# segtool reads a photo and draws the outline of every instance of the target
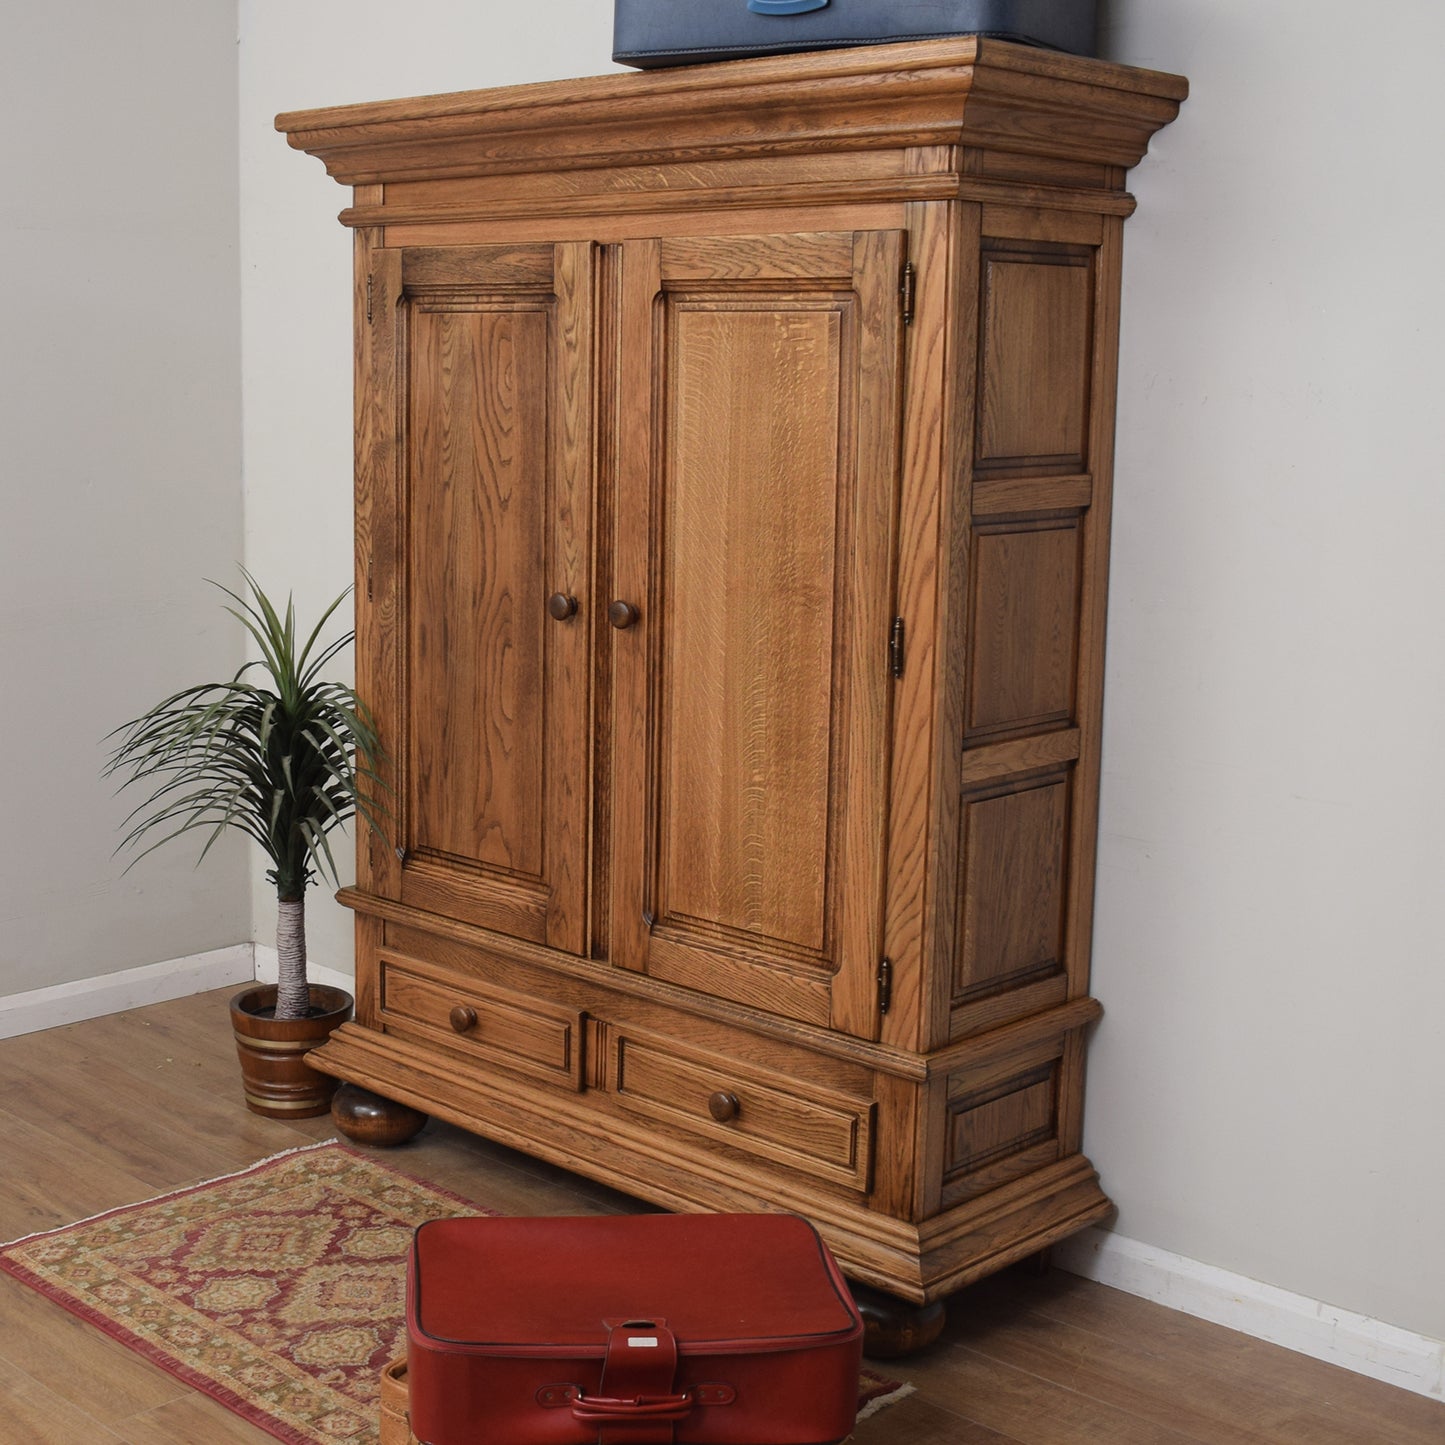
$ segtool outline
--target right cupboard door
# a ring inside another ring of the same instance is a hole
[[[612,734],[608,935],[613,964],[863,1038],[877,1035],[891,682],[886,659],[892,612],[900,416],[903,232],[884,231],[661,239],[623,246],[617,503],[612,521]]]

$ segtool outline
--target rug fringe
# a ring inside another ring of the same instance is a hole
[[[161,1193],[148,1199],[115,1207],[67,1224],[37,1231],[10,1241],[0,1244],[0,1250],[6,1250],[40,1238],[45,1235],[59,1234],[78,1227],[184,1195],[195,1190],[243,1176],[257,1169],[297,1154],[335,1147],[344,1147],[340,1139],[334,1138],[283,1150],[254,1162],[240,1169]]]
[[[917,1390],[912,1383],[902,1383],[895,1389],[871,1400],[858,1412],[857,1421],[862,1422],[885,1408],[897,1403]]]

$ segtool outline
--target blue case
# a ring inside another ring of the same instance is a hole
[[[1086,55],[1095,53],[1095,0],[615,0],[613,61],[645,69],[753,56],[979,33]]]

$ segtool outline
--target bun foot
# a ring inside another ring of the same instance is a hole
[[[942,1300],[922,1305],[906,1301],[866,1285],[850,1281],[849,1286],[864,1322],[864,1355],[874,1359],[894,1359],[917,1353],[934,1343],[943,1331],[946,1321],[946,1310]]]
[[[377,1147],[394,1147],[411,1139],[425,1126],[428,1116],[421,1111],[371,1092],[355,1084],[341,1083],[332,1099],[331,1116],[336,1129],[352,1142]]]

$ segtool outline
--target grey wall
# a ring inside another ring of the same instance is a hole
[[[1445,1148],[1445,953],[1437,921],[1445,884],[1445,780],[1434,759],[1445,722],[1445,488],[1442,484],[1445,201],[1441,179],[1438,63],[1445,13],[1428,0],[1366,12],[1334,0],[1111,0],[1104,45],[1114,58],[1189,74],[1193,95],[1132,178],[1140,209],[1126,227],[1124,316],[1094,979],[1107,1012],[1092,1041],[1085,1144],[1120,1207],[1120,1234],[1445,1340]]]
[[[105,732],[178,687],[235,669],[239,648],[202,577],[234,578],[242,546],[237,210],[235,5],[229,0],[59,0],[6,7],[0,57],[0,270],[7,280],[0,331],[0,935],[0,996],[223,947],[250,938],[245,853],[231,846],[197,872],[189,846],[147,860],[124,878],[112,853],[123,808],[99,777]]]

